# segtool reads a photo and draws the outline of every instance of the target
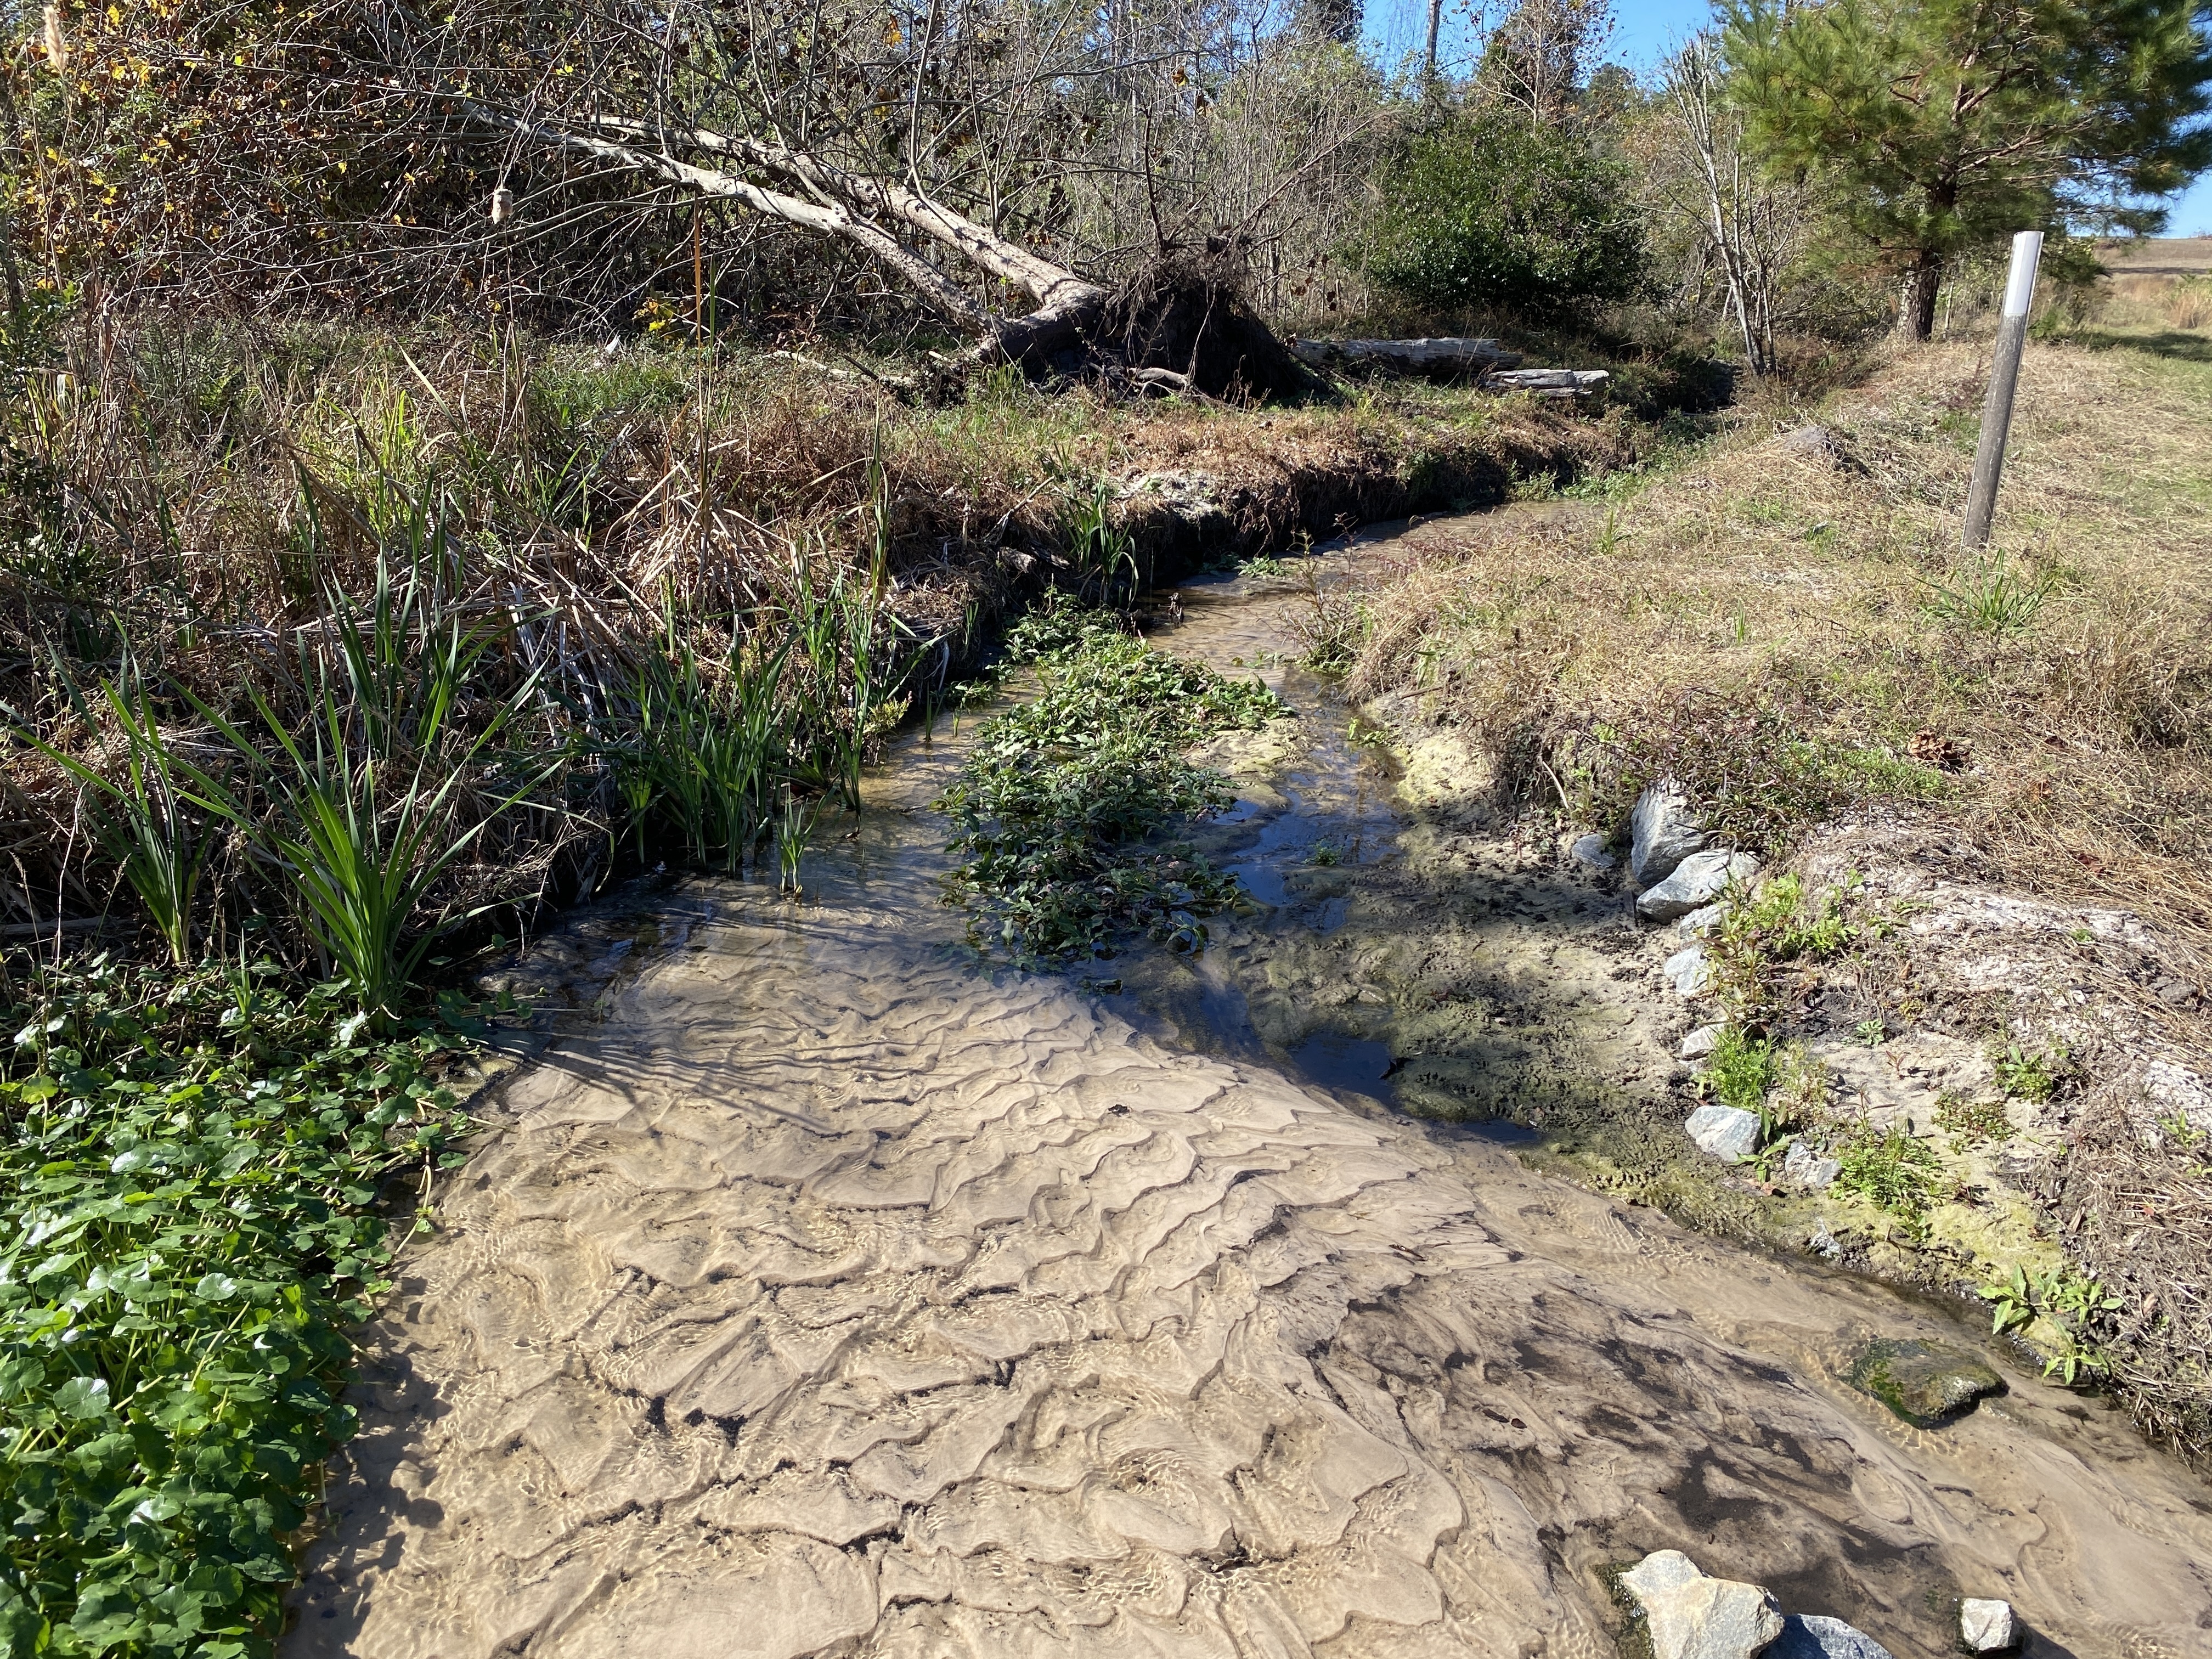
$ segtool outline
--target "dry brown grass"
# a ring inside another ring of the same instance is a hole
[[[2107,313],[2185,331],[2201,331],[2212,325],[2212,265],[2199,274],[2118,274],[2110,285],[2111,303]]]
[[[1820,433],[1759,420],[1632,495],[1522,531],[1432,529],[1418,574],[1368,597],[1351,684],[1362,695],[1414,685],[1437,693],[1440,713],[1487,732],[1516,786],[1607,817],[1658,771],[1679,772],[1712,802],[1726,829],[1773,848],[1856,800],[1881,796],[1924,799],[1930,843],[1971,849],[1984,876],[2042,894],[2137,908],[2179,929],[2203,981],[2212,947],[2212,431],[2201,418],[2212,366],[2131,351],[2038,343],[2028,359],[1994,549],[1987,559],[1960,553],[1956,533],[1978,421],[1984,349],[1960,343],[1903,356],[1820,411]],[[1970,769],[1954,775],[1915,757],[1942,762],[1960,744]]]
[[[1829,398],[1809,420],[1759,418],[1632,489],[1420,531],[1398,580],[1325,602],[1315,624],[1321,645],[1346,661],[1355,695],[1420,690],[1432,717],[1483,732],[1506,789],[1584,824],[1618,825],[1641,786],[1666,774],[1682,779],[1728,836],[1781,854],[1842,819],[1881,823],[1885,860],[1950,879],[2141,916],[2154,945],[2132,968],[2075,963],[2069,985],[2129,1039],[2091,1063],[2088,1103],[2142,1088],[2139,1049],[2203,1078],[2212,1068],[2212,338],[2116,309],[2093,327],[2031,345],[1992,553],[1963,555],[1958,530],[1977,430],[1987,344],[1951,343],[1893,356],[1862,387]],[[2088,1109],[2069,1153],[2051,1162],[2039,1213],[2079,1270],[2126,1299],[2107,1352],[2111,1378],[2152,1433],[2212,1457],[2203,1287],[2212,1279],[2212,1164],[2198,1148],[2146,1147],[2142,1123]]]
[[[331,589],[359,596],[426,525],[437,528],[440,585],[452,605],[504,630],[496,670],[551,663],[550,697],[533,742],[578,754],[557,785],[486,835],[455,904],[556,896],[590,886],[623,815],[599,728],[664,628],[714,664],[753,627],[781,628],[806,586],[860,576],[895,619],[910,690],[927,696],[990,642],[998,613],[1048,580],[1093,586],[1121,555],[1160,572],[1426,506],[1494,499],[1514,475],[1569,476],[1634,453],[1635,425],[1465,391],[1389,388],[1304,410],[1253,410],[1186,400],[1136,405],[997,378],[949,399],[919,399],[880,365],[632,348],[613,354],[519,341],[236,325],[88,336],[68,349],[69,368],[33,371],[0,420],[0,702],[51,744],[101,765],[123,748],[71,709],[70,682],[88,690],[129,659],[155,690],[176,741],[207,730],[191,698],[244,717],[249,686],[288,708],[303,694],[284,669],[289,640],[326,631]],[[128,916],[112,868],[84,827],[81,789],[21,742],[0,766],[0,929]],[[1198,474],[1215,509],[1195,523],[1123,488],[1135,474]],[[222,867],[212,879],[216,924],[231,907]]]

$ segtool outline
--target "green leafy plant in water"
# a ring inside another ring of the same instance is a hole
[[[17,981],[9,1017],[18,1034],[0,1056],[0,1506],[11,1522],[0,1543],[0,1650],[64,1659],[255,1659],[271,1654],[293,1570],[291,1544],[319,1483],[314,1466],[354,1431],[354,1413],[339,1399],[352,1355],[346,1334],[386,1284],[391,1227],[372,1206],[386,1178],[459,1160],[447,1147],[465,1124],[437,1077],[465,1038],[427,1024],[373,1042],[337,987],[300,988],[272,969],[204,968],[149,977],[104,959]]]
[[[1134,595],[1140,582],[1133,540],[1127,530],[1114,520],[1113,509],[1116,498],[1114,483],[1103,475],[1073,486],[1062,512],[1061,538],[1079,580],[1098,582],[1100,594],[1110,601],[1125,579],[1128,593]]]
[[[2057,1334],[2056,1346],[2045,1358],[2044,1376],[2062,1379],[2068,1386],[2107,1373],[2111,1358],[2094,1333],[2098,1322],[2125,1307],[2123,1298],[2109,1294],[2100,1282],[2063,1264],[2031,1275],[2017,1262],[2004,1275],[1980,1287],[1977,1294],[1992,1304],[1992,1334],[2026,1334],[2040,1319]]]
[[[970,908],[970,943],[1026,965],[1106,953],[1117,933],[1139,929],[1181,951],[1200,950],[1208,939],[1202,918],[1237,902],[1237,882],[1182,845],[1155,843],[1152,834],[1168,822],[1222,811],[1234,799],[1224,777],[1184,761],[1182,751],[1218,731],[1255,728],[1286,712],[1259,681],[1235,682],[1149,648],[1109,614],[1074,610],[1060,602],[1009,632],[1010,664],[1033,667],[1037,695],[984,724],[968,761],[937,805],[953,819],[951,848],[964,860],[950,880],[948,900]]]

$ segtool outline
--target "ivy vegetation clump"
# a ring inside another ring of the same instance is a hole
[[[1034,668],[1036,696],[987,722],[957,778],[937,805],[953,819],[952,850],[962,857],[947,896],[970,908],[970,945],[1026,966],[1109,955],[1116,935],[1139,930],[1181,951],[1202,949],[1207,936],[1202,918],[1233,906],[1240,892],[1236,880],[1182,843],[1156,838],[1164,825],[1224,811],[1234,799],[1226,777],[1184,759],[1188,749],[1221,731],[1255,729],[1289,712],[1257,679],[1238,682],[1151,648],[1115,614],[1055,605],[1009,632],[1008,665]]]
[[[100,959],[82,968],[45,970],[11,998],[14,1042],[0,1056],[0,1652],[10,1656],[231,1659],[271,1654],[294,1566],[289,1540],[305,1518],[319,1462],[352,1434],[355,1415],[338,1396],[353,1352],[346,1334],[386,1285],[392,1230],[376,1200],[387,1176],[459,1160],[447,1146],[463,1121],[437,1077],[466,1039],[425,1021],[376,1038],[337,987],[301,988],[273,969],[216,966],[150,974]]]

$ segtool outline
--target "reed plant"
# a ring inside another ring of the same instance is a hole
[[[97,842],[136,896],[172,963],[181,967],[197,959],[192,946],[194,911],[210,849],[206,827],[190,812],[161,731],[150,694],[134,660],[127,656],[116,678],[100,682],[97,701],[112,720],[125,744],[119,776],[111,777],[50,744],[17,720],[18,736],[90,791],[96,802],[90,813]],[[58,656],[54,669],[81,719],[94,719],[93,700],[86,697]]]
[[[301,637],[294,662],[307,697],[301,730],[257,687],[249,691],[256,726],[238,724],[197,697],[191,700],[227,750],[222,767],[178,757],[186,800],[244,835],[292,886],[297,920],[326,967],[348,986],[362,1014],[380,1030],[396,1015],[432,945],[474,911],[417,920],[434,887],[501,811],[532,793],[562,765],[563,756],[507,755],[499,748],[519,714],[537,698],[539,674],[526,672],[501,696],[484,699],[483,667],[497,636],[453,604],[435,574],[441,532],[414,544],[415,561],[401,572],[380,558],[372,597],[358,602],[334,587],[327,593],[329,649]],[[467,726],[458,717],[465,697],[478,703]],[[485,807],[485,786],[500,797]]]

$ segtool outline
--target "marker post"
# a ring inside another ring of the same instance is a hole
[[[2013,240],[2008,273],[1962,534],[1962,544],[1970,550],[1983,547],[1988,540],[1997,494],[2044,234],[2037,230],[2018,233]]]

